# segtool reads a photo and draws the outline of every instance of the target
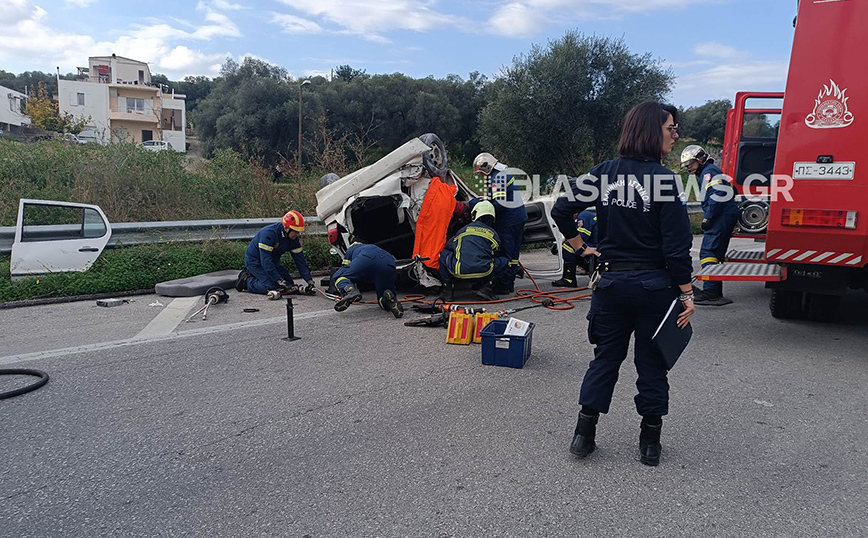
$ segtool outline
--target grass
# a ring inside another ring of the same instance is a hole
[[[0,262],[0,302],[150,289],[158,283],[220,270],[241,269],[244,264],[244,252],[248,243],[218,240],[197,244],[171,244],[145,245],[106,250],[87,272],[50,274],[29,278],[10,280],[10,256],[4,256]],[[312,271],[328,268],[341,260],[338,256],[330,254],[330,246],[324,238],[312,237],[304,239],[303,244],[306,259]],[[283,261],[291,273],[298,274],[290,255],[285,255]]]

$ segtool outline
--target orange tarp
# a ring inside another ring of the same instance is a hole
[[[414,254],[429,259],[423,262],[427,266],[435,270],[439,270],[439,256],[447,240],[446,234],[456,203],[457,186],[444,184],[439,177],[433,177],[424,198],[416,224]]]

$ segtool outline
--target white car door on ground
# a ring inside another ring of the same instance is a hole
[[[12,248],[10,273],[14,277],[57,272],[86,271],[99,256],[111,237],[111,227],[104,213],[98,206],[78,203],[23,199],[20,202],[14,242]]]

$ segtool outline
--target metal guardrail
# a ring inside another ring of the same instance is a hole
[[[250,240],[265,225],[279,222],[280,218],[267,218],[263,219],[239,219],[188,221],[172,221],[133,223],[112,223],[112,236],[107,248],[113,248],[126,246],[175,242],[198,242],[217,239],[230,240]],[[14,241],[15,227],[0,227],[0,253],[10,253]],[[322,221],[317,217],[305,217],[306,229],[305,234],[321,236],[327,233]],[[702,212],[699,202],[687,203],[689,213],[693,214]]]
[[[239,219],[188,221],[174,221],[131,223],[111,223],[112,235],[106,248],[112,248],[135,245],[176,242],[198,242],[217,239],[230,240],[250,240],[263,227],[280,221],[279,217],[262,219]],[[0,253],[10,253],[14,241],[15,227],[0,227]],[[306,235],[325,235],[327,231],[318,217],[305,217]]]

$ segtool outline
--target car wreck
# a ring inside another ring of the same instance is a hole
[[[323,178],[322,187],[317,193],[317,215],[326,227],[330,244],[342,255],[354,240],[359,239],[387,250],[396,258],[400,276],[405,276],[427,288],[439,287],[436,254],[430,250],[430,242],[420,241],[421,235],[435,235],[442,238],[441,249],[447,238],[468,221],[468,203],[480,195],[449,168],[445,147],[437,135],[429,133],[410,140],[375,163],[339,178],[333,174]],[[524,243],[560,242],[561,237],[548,214],[553,200],[543,198],[535,199],[530,190],[524,197],[528,218],[525,228]],[[534,276],[549,276],[561,271],[559,266],[534,270],[527,268]],[[434,196],[442,200],[444,191],[453,193],[454,201],[431,208]],[[421,212],[428,198],[428,206]]]

